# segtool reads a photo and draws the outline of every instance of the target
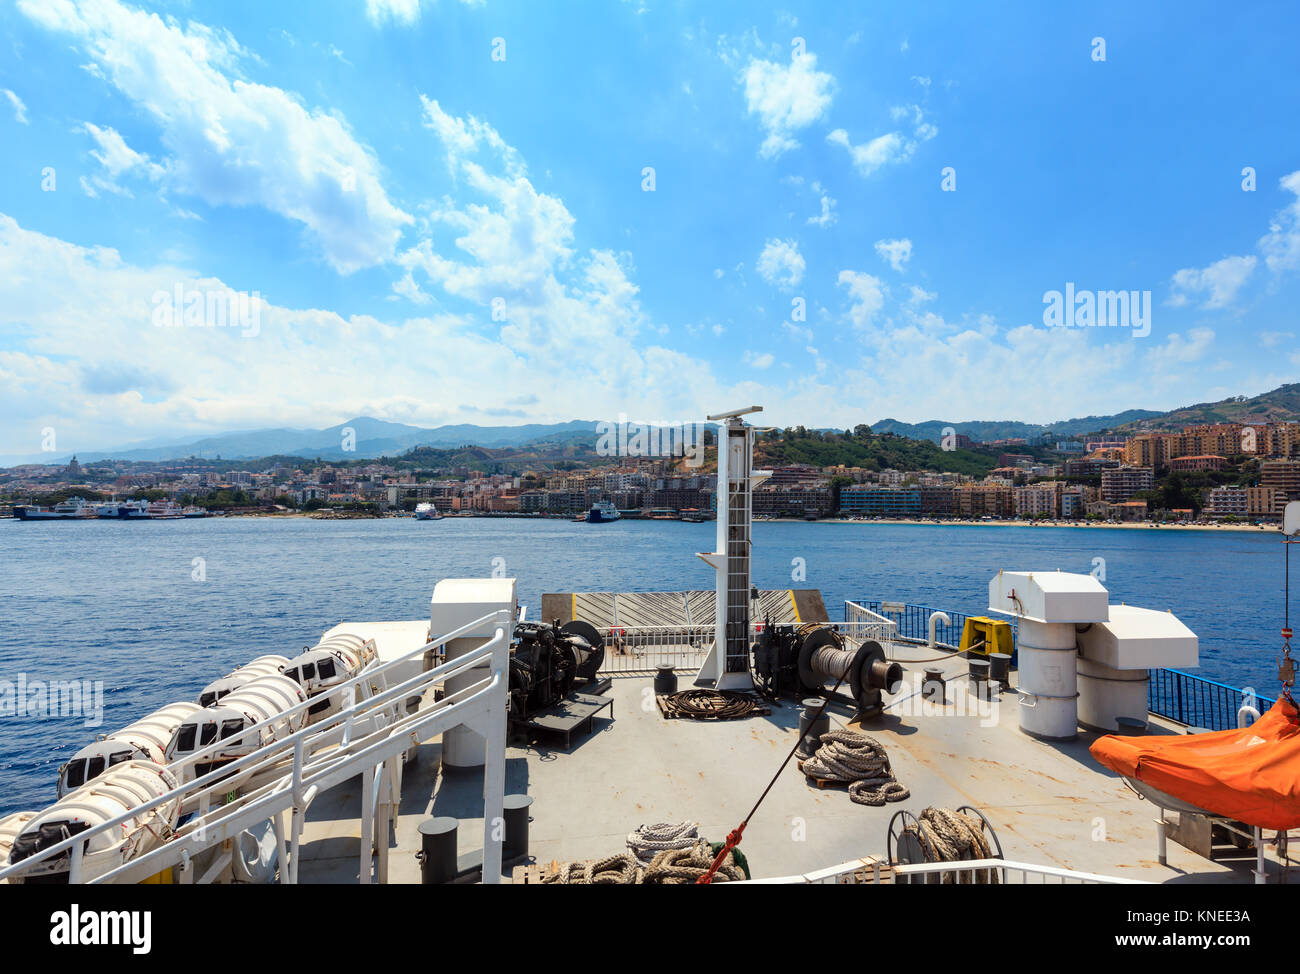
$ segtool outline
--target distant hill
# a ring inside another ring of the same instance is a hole
[[[1126,424],[1125,431],[1130,433],[1142,428],[1164,430],[1189,425],[1219,423],[1262,423],[1300,420],[1300,383],[1292,383],[1255,397],[1238,396],[1217,402],[1193,405],[1162,414],[1157,418]]]
[[[870,427],[874,433],[888,433],[940,443],[946,426],[979,442],[1013,438],[1030,438],[1040,435],[1067,437],[1093,433],[1114,432],[1130,435],[1141,429],[1176,429],[1186,425],[1223,422],[1255,422],[1300,421],[1300,383],[1293,383],[1254,397],[1239,396],[1212,403],[1204,403],[1164,412],[1134,409],[1107,416],[1091,416],[1045,424],[1038,424],[1015,421],[970,421],[934,420],[912,424],[884,418]]]
[[[447,449],[465,446],[496,448],[517,447],[533,443],[556,445],[571,442],[596,444],[596,421],[575,421],[553,424],[528,424],[516,426],[481,426],[462,424],[426,428],[365,417],[359,417],[321,430],[278,428],[231,432],[193,440],[154,440],[107,450],[76,451],[77,458],[84,463],[105,459],[133,461],[160,461],[199,456],[206,458],[249,459],[277,455],[335,460],[354,460],[397,455],[420,446]],[[39,463],[66,463],[72,453],[0,457],[0,464]],[[352,450],[345,450],[344,430],[352,430]]]
[[[995,466],[995,460],[987,454],[966,450],[946,451],[928,440],[908,438],[893,434],[846,434],[819,430],[809,431],[796,428],[765,433],[758,438],[755,448],[756,465],[808,464],[818,467],[842,465],[880,471],[889,468],[902,471],[933,470],[983,476]]]
[[[1028,439],[1043,434],[1067,437],[1111,429],[1164,415],[1155,411],[1135,409],[1110,416],[1093,416],[1062,421],[1046,425],[1034,424],[1016,421],[947,421],[933,420],[912,425],[891,419],[885,419],[871,425],[873,432],[888,433],[940,443],[946,427],[979,442],[1016,438]]]

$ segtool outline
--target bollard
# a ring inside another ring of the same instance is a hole
[[[654,692],[658,695],[668,695],[677,692],[678,682],[675,674],[673,665],[658,665],[657,674],[654,680]]]
[[[529,853],[529,810],[534,798],[524,794],[506,795],[503,802],[504,836],[502,856],[504,860],[527,857]]]
[[[990,661],[986,659],[979,659],[972,657],[968,661],[968,669],[971,682],[977,686],[987,683],[990,673]]]
[[[823,712],[814,722],[813,717],[823,705],[824,701],[820,698],[807,698],[802,701],[803,709],[800,716],[799,727],[801,741],[800,749],[809,753],[815,752],[820,744],[820,736],[830,731],[830,718]]]
[[[451,883],[456,876],[458,867],[458,819],[450,817],[433,817],[422,822],[418,828],[421,835],[421,850],[416,856],[421,865],[421,882],[426,885]]]
[[[989,653],[988,657],[990,665],[989,674],[990,679],[998,681],[1004,688],[1010,686],[1010,670],[1012,657],[1008,654],[1002,653]]]
[[[941,668],[925,668],[922,686],[922,698],[930,702],[942,705],[946,703],[946,683],[943,677],[943,672]]]

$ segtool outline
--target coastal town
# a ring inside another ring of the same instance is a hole
[[[1278,519],[1288,500],[1300,499],[1300,422],[1198,424],[1176,430],[1062,439],[1009,438],[980,443],[955,431],[936,444],[872,432],[865,426],[843,431],[777,430],[761,435],[755,448],[770,476],[752,492],[755,518],[1022,521],[1102,523],[1269,523]],[[604,501],[625,517],[700,520],[716,516],[716,463],[710,446],[696,466],[685,457],[601,456],[589,449],[570,448],[557,457],[536,450],[524,458],[493,450],[436,451],[418,447],[397,458],[343,461],[281,457],[236,461],[197,457],[159,462],[96,461],[22,465],[0,470],[0,515],[26,504],[53,504],[67,500],[171,502],[199,514],[377,516],[411,513],[420,504],[433,504],[442,515],[573,517]],[[790,458],[816,454],[853,456],[873,450],[872,460],[819,463]],[[893,466],[874,457],[908,457]]]

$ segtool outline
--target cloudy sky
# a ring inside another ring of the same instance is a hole
[[[758,402],[772,423],[845,426],[881,418],[1050,420],[1258,393],[1300,375],[1300,63],[1293,52],[1300,16],[1292,5],[1173,5],[933,4],[834,12],[824,3],[530,2],[526,0],[338,0],[308,4],[0,0],[0,454],[33,454],[53,428],[59,452],[263,425],[325,427],[360,414],[429,426],[456,421],[495,425],[588,418],[680,420]],[[1045,327],[1044,296],[1071,283],[1080,291],[1150,291],[1149,335],[1131,327]],[[218,302],[233,293],[250,318],[222,322]]]

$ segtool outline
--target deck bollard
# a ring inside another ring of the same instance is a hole
[[[503,859],[527,858],[529,852],[529,811],[534,798],[524,794],[505,795],[503,803],[504,828]]]
[[[415,855],[421,866],[422,884],[431,885],[451,883],[456,877],[458,865],[458,819],[451,817],[434,817],[425,820],[418,827],[421,837],[421,850]]]
[[[820,736],[830,731],[830,720],[828,715],[823,712],[814,720],[817,711],[823,707],[824,701],[820,698],[807,698],[801,701],[803,708],[800,716],[799,727],[801,741],[800,749],[809,753],[815,752],[820,744]]]

